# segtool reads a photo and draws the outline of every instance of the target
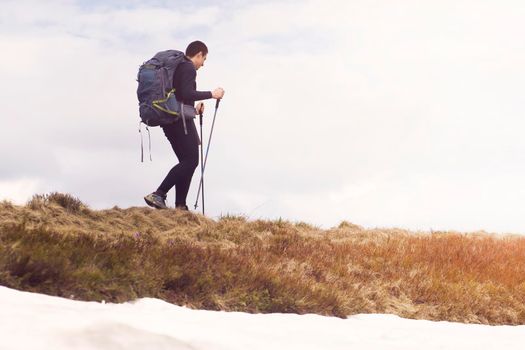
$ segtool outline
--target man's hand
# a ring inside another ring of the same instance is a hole
[[[224,94],[224,89],[223,89],[219,87],[212,91],[212,97],[215,99],[219,99],[223,98]]]
[[[204,104],[203,102],[199,102],[196,107],[197,114],[202,114],[204,111]]]

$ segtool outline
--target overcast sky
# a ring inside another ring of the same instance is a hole
[[[524,124],[525,2],[516,0],[346,1],[10,1],[2,0],[0,16],[0,113],[3,128],[0,152],[0,198],[23,203],[34,194],[56,191],[72,193],[94,208],[143,206],[143,196],[154,190],[177,160],[160,128],[151,128],[153,162],[141,163],[135,78],[139,64],[165,48],[184,50],[190,41],[203,40],[210,51],[205,66],[198,71],[197,84],[199,91],[222,87],[227,91],[218,111],[206,173],[206,207],[208,215],[243,214],[251,217],[305,221],[327,229],[345,220],[366,227],[398,227],[419,230],[478,230],[525,233],[525,151]],[[215,100],[207,100],[205,116],[205,141],[211,124]],[[187,203],[193,209],[199,177],[197,169]],[[168,196],[169,205],[174,205],[174,190]]]

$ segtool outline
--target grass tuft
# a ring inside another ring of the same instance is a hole
[[[52,204],[58,205],[66,210],[71,213],[79,213],[89,211],[89,208],[79,199],[70,194],[66,194],[57,192],[52,192],[48,194],[36,194],[27,202],[27,206],[32,209],[35,210],[41,209]]]

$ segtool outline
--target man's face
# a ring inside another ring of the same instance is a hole
[[[207,56],[202,54],[204,53],[200,52],[194,57],[196,58],[195,61],[196,70],[197,70],[201,67],[204,66],[204,61],[206,60]]]

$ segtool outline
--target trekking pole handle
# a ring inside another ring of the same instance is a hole
[[[216,109],[218,109],[220,101],[221,101],[221,99],[217,99],[216,102],[215,110]]]

